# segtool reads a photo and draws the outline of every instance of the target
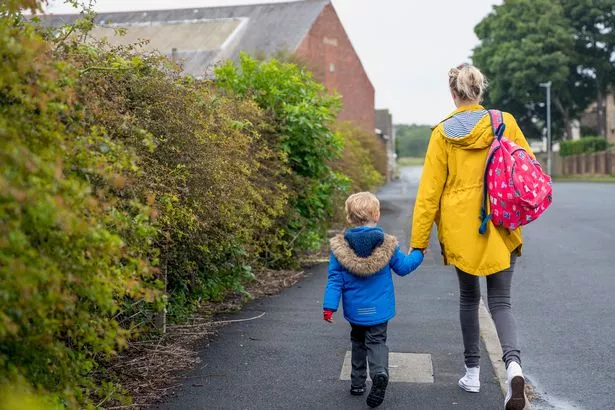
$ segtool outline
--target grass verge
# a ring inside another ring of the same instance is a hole
[[[410,157],[402,157],[397,160],[397,165],[400,166],[420,166],[424,165],[424,158]]]
[[[552,179],[556,182],[584,182],[605,183],[615,183],[615,176],[605,176],[583,175],[578,175],[574,176],[557,176]]]

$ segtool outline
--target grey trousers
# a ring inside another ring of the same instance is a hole
[[[490,275],[486,277],[487,285],[489,311],[495,323],[503,352],[503,360],[507,366],[513,361],[521,364],[516,322],[511,310],[511,284],[516,258],[516,253],[511,258],[511,265],[509,269]],[[479,277],[469,274],[457,269],[460,291],[460,320],[463,338],[465,363],[468,368],[479,366],[480,352],[480,340],[479,317],[478,311],[481,294],[480,290]]]
[[[353,387],[364,387],[367,379],[367,364],[369,364],[370,377],[373,379],[376,374],[385,372],[388,376],[388,366],[389,350],[386,344],[388,321],[382,324],[371,326],[362,326],[351,324],[352,359],[351,360],[352,367],[351,374],[351,383]]]

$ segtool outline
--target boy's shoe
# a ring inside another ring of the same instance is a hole
[[[378,407],[384,401],[386,390],[388,383],[388,375],[385,373],[379,373],[374,376],[372,383],[372,386],[369,394],[366,400],[367,405],[372,408]]]
[[[351,385],[350,394],[354,396],[359,396],[363,395],[366,391],[366,387],[364,386],[356,387]]]
[[[508,391],[505,401],[505,410],[523,410],[526,404],[525,393],[525,381],[521,367],[518,363],[513,361],[509,365],[507,369]]]
[[[468,392],[477,393],[480,391],[480,368],[478,367],[469,368],[465,366],[466,373],[464,377],[461,378],[458,383],[459,387]]]

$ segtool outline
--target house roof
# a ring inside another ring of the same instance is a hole
[[[331,0],[301,0],[283,3],[148,11],[105,13],[97,14],[95,21],[98,27],[92,33],[97,37],[105,37],[113,44],[130,44],[144,38],[151,42],[145,48],[146,52],[155,49],[169,56],[173,53],[182,61],[185,72],[198,76],[205,75],[216,63],[228,59],[237,60],[241,51],[251,54],[259,54],[270,55],[280,51],[295,51],[325,7],[329,4]],[[53,26],[72,22],[80,16],[79,15],[51,15],[46,17],[45,21]],[[115,36],[113,28],[124,27],[127,32],[125,37]]]

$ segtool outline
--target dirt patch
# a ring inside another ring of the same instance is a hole
[[[105,409],[135,409],[148,408],[160,402],[168,395],[182,386],[182,375],[200,364],[199,353],[206,344],[214,339],[219,328],[235,321],[231,320],[217,320],[216,315],[240,310],[250,300],[278,294],[284,289],[293,286],[304,278],[303,272],[265,270],[255,275],[255,280],[247,284],[246,289],[248,293],[229,294],[224,301],[216,303],[206,303],[186,324],[168,326],[165,336],[144,340],[130,342],[127,348],[109,364],[106,370],[122,385],[128,395],[132,397],[132,404],[111,401],[105,405]],[[259,320],[258,316],[246,320]]]

